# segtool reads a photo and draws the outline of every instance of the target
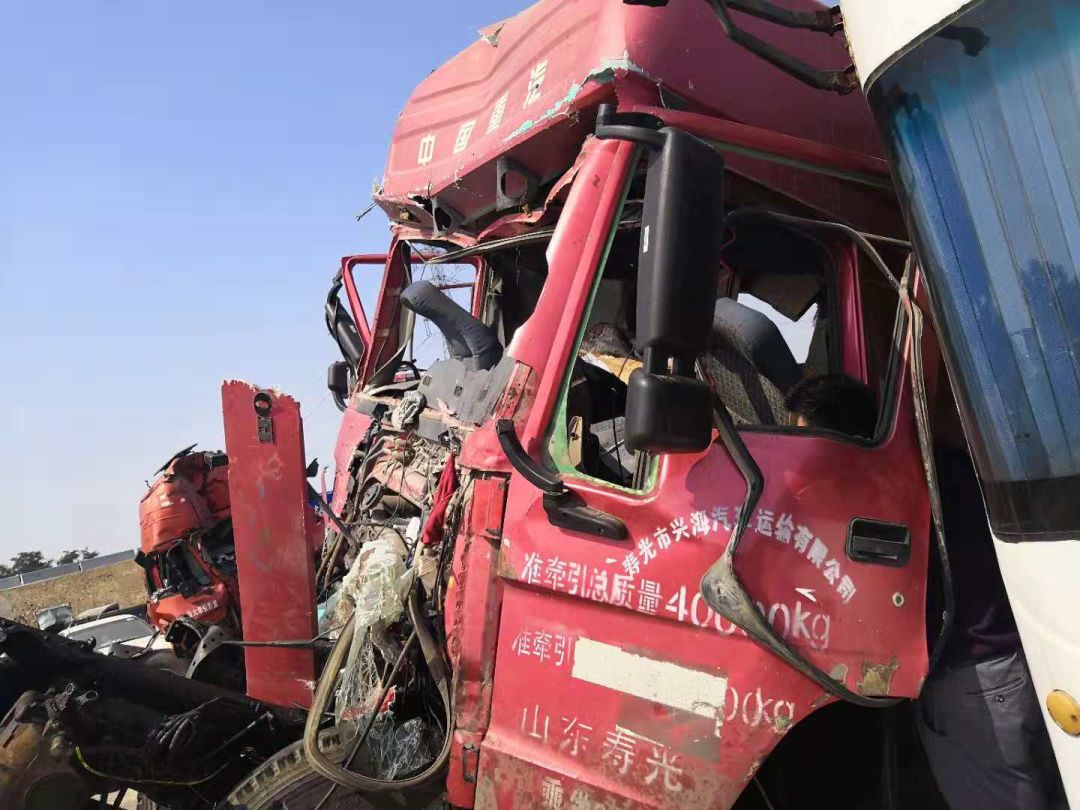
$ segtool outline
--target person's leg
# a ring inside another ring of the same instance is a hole
[[[965,665],[931,676],[920,695],[916,716],[918,732],[937,782],[952,810],[1056,810],[1065,807],[1055,763],[1036,696],[1022,654],[1018,653]]]

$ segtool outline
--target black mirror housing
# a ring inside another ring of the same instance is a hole
[[[666,127],[657,133],[663,136],[663,147],[650,151],[641,233],[637,297],[636,342],[645,359],[646,372],[692,376],[697,355],[708,348],[719,281],[723,205],[724,163],[722,156],[705,142],[681,130]]]
[[[618,138],[641,144],[647,149],[648,161],[639,253],[635,343],[643,358],[643,368],[631,377],[626,406],[626,446],[656,453],[698,453],[710,444],[712,433],[711,389],[696,377],[697,356],[709,348],[720,275],[724,208],[725,165],[722,155],[709,144],[684,130],[663,126],[659,119],[632,113],[615,113],[612,107],[601,106],[596,133],[598,138]]]
[[[353,319],[349,313],[341,304],[338,295],[342,285],[340,273],[335,279],[328,294],[324,309],[326,325],[331,336],[339,348],[344,358],[350,363],[353,368],[358,368],[366,350],[366,346],[360,336]]]
[[[699,453],[710,445],[712,430],[711,391],[706,383],[692,378],[647,373],[639,369],[633,372],[628,383],[626,416],[624,437],[626,448],[634,452],[643,450],[653,453]]]
[[[327,385],[338,408],[344,412],[350,392],[350,366],[348,361],[341,360],[330,364],[327,371]]]

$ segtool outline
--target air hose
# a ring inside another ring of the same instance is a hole
[[[441,750],[429,766],[414,776],[399,780],[386,780],[365,776],[335,764],[323,755],[318,746],[318,733],[322,718],[328,706],[341,669],[354,641],[353,625],[355,617],[350,617],[335,643],[316,688],[304,730],[303,745],[305,754],[313,770],[330,781],[356,791],[370,793],[388,793],[421,786],[437,775],[448,761],[452,742],[452,704],[449,689],[447,668],[440,648],[422,619],[416,585],[409,592],[408,605],[409,616],[429,670],[434,680],[444,707],[445,727],[445,739]],[[410,639],[387,679],[388,686],[412,644]],[[376,706],[373,711],[377,712],[382,706]]]

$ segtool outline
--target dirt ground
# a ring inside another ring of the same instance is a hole
[[[142,569],[133,562],[128,561],[69,575],[0,592],[0,605],[5,600],[12,606],[12,619],[35,626],[35,611],[41,608],[70,602],[75,613],[115,601],[125,608],[146,602],[145,580]]]

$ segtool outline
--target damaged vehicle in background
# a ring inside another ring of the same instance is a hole
[[[182,672],[187,669],[178,663],[172,663],[175,659],[171,644],[166,641],[162,633],[137,616],[126,614],[117,614],[72,625],[60,631],[58,635],[64,638],[85,643],[97,653],[127,658],[139,657],[145,663]]]
[[[208,627],[216,625],[233,636],[240,631],[240,605],[228,488],[228,457],[221,451],[195,451],[196,445],[190,445],[176,453],[158,469],[139,505],[140,549],[135,561],[144,569],[148,596],[147,615],[152,624],[165,634],[179,620],[171,635],[190,656]]]
[[[75,618],[71,604],[65,603],[35,610],[35,619],[40,630],[52,632],[58,632],[74,623]]]

